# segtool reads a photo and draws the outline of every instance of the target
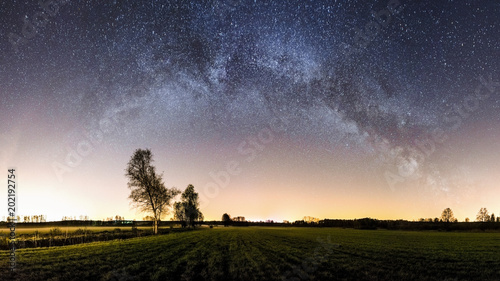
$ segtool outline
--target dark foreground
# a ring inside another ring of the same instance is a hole
[[[286,228],[252,227],[242,228],[230,227],[199,230],[173,234],[50,248],[22,249],[17,251],[17,266],[14,275],[8,272],[8,251],[0,251],[0,280],[30,280],[500,280],[500,233],[413,232],[378,230],[361,230],[330,228]]]

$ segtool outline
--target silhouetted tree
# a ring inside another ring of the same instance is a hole
[[[226,227],[230,224],[231,220],[230,216],[226,213],[224,213],[222,217],[222,222],[223,222],[225,227]]]
[[[495,216],[493,212],[490,217],[490,221],[493,222],[495,222]]]
[[[163,181],[162,176],[157,174],[155,168],[152,164],[153,160],[153,156],[150,150],[137,149],[132,156],[127,166],[125,175],[129,178],[128,186],[131,190],[130,198],[135,206],[144,212],[151,212],[154,218],[153,227],[154,233],[157,234],[158,230],[158,222],[161,218],[162,214],[166,212],[171,203],[170,200],[180,192],[174,188],[170,189],[166,188]]]
[[[185,212],[183,206],[182,202],[175,202],[173,207],[174,211],[174,219],[180,221],[183,228],[186,227],[186,222],[187,220]]]
[[[477,221],[482,222],[486,222],[490,220],[490,217],[486,208],[481,208],[478,213],[476,219]]]
[[[470,219],[469,218],[465,218],[465,222],[470,222]]]
[[[452,210],[449,208],[445,208],[447,209],[444,209],[441,216],[441,220],[444,222],[453,222],[454,220],[454,218]]]
[[[181,196],[181,202],[176,202],[174,205],[174,216],[176,220],[183,222],[183,226],[189,226],[194,227],[197,221],[203,221],[203,213],[199,210],[198,193],[194,191],[194,186],[191,184],[189,184]]]

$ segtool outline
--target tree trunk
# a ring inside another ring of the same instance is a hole
[[[153,224],[153,229],[155,236],[158,232],[158,221],[155,217]]]

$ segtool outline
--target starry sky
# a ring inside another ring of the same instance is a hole
[[[201,209],[207,220],[220,219],[224,212],[252,220],[295,220],[307,216],[321,218],[343,218],[414,219],[440,216],[443,209],[450,206],[458,220],[473,219],[481,207],[500,214],[500,2],[487,0],[437,1],[382,0],[276,1],[263,0],[149,1],[89,1],[71,0],[11,1],[0,2],[0,167],[6,179],[9,166],[18,169],[18,215],[46,214],[49,220],[59,220],[64,216],[88,215],[95,220],[117,215],[140,220],[146,215],[131,208],[124,168],[136,148],[151,148],[157,170],[164,173],[165,186],[183,189],[191,183],[200,194]],[[0,193],[0,201],[6,210],[6,194]]]

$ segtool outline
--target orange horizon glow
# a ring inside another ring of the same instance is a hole
[[[372,177],[362,172],[350,173],[348,167],[343,167],[334,162],[331,168],[332,172],[316,172],[328,159],[316,151],[317,158],[305,159],[301,153],[295,154],[276,150],[270,145],[266,154],[259,155],[253,162],[247,163],[241,157],[232,159],[240,162],[241,172],[235,176],[231,176],[226,187],[220,188],[215,198],[208,198],[205,193],[207,183],[214,182],[212,175],[225,170],[229,158],[220,158],[217,165],[207,165],[197,171],[199,176],[194,176],[192,181],[186,181],[188,172],[174,169],[166,170],[164,176],[167,186],[175,186],[182,190],[190,183],[194,184],[196,190],[200,195],[200,204],[206,220],[220,220],[222,214],[227,213],[233,217],[242,216],[251,221],[290,221],[301,220],[305,215],[320,219],[352,219],[369,217],[380,220],[391,219],[417,220],[421,218],[439,218],[445,208],[450,207],[459,221],[463,221],[467,218],[474,222],[478,209],[485,206],[491,213],[500,214],[500,209],[494,198],[500,198],[500,191],[496,186],[499,175],[470,170],[484,179],[478,186],[468,186],[459,193],[452,193],[432,187],[422,187],[417,180],[403,185],[392,191],[382,177]],[[118,215],[130,220],[140,220],[148,214],[138,212],[130,206],[128,198],[129,192],[123,172],[123,168],[119,165],[111,169],[111,164],[104,173],[89,163],[81,165],[78,171],[66,174],[65,182],[54,184],[53,176],[50,172],[42,171],[32,174],[26,174],[25,170],[36,171],[35,166],[19,168],[19,192],[18,215],[46,215],[49,221],[59,221],[64,216],[75,216],[86,215],[95,221]],[[272,164],[274,159],[288,159],[289,163],[278,168]],[[156,165],[160,171],[169,164],[158,158]],[[126,163],[128,157],[124,156],[119,159],[105,161],[111,163]],[[181,169],[187,167],[188,159],[185,166],[181,161],[177,166]],[[172,215],[168,214],[162,220],[170,220]],[[221,171],[212,167],[222,167]],[[95,177],[85,177],[92,173]]]

